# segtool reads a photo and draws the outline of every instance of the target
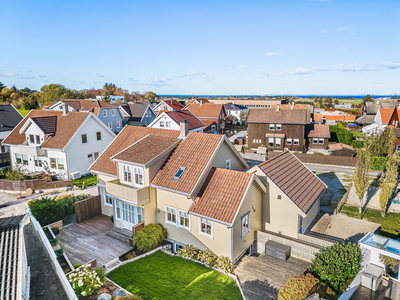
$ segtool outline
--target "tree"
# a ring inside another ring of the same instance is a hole
[[[110,103],[111,99],[109,95],[108,96],[108,92],[104,92],[102,100],[103,102]]]
[[[0,83],[0,93],[2,89],[6,88],[6,85],[1,82]]]
[[[333,102],[331,97],[329,96],[327,96],[325,100],[327,104],[328,107],[331,107]]]
[[[148,93],[147,91],[144,97],[146,101],[150,102],[154,102],[156,97],[158,96],[153,92],[149,91]]]
[[[362,209],[364,196],[368,188],[369,182],[368,174],[370,170],[370,152],[368,148],[368,144],[366,142],[367,148],[364,154],[360,147],[357,151],[357,159],[353,179],[357,197],[359,198],[359,210],[360,216],[362,213]]]
[[[117,88],[116,84],[112,83],[107,83],[107,82],[103,85],[103,89],[108,90],[113,89],[117,89]]]
[[[337,105],[339,104],[339,100],[337,98],[334,100],[334,104]]]
[[[368,102],[373,102],[374,101],[372,97],[370,96],[372,95],[368,95],[363,99],[363,103]]]

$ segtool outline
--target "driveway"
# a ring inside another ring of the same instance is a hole
[[[290,257],[287,261],[283,261],[268,255],[263,254],[257,257],[255,256],[248,257],[248,256],[243,257],[235,270],[235,274],[239,277],[244,294],[248,300],[264,299],[267,300],[277,300],[279,289],[282,288],[291,276],[298,276],[304,273],[311,264],[298,258]]]

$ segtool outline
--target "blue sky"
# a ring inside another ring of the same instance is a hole
[[[287,1],[281,0],[203,1],[36,1],[0,0],[0,81],[9,86],[15,84],[18,88],[29,87],[35,89],[50,83],[60,83],[70,88],[79,89],[103,86],[103,82],[112,82],[130,91],[153,91],[159,94],[387,94],[400,93],[400,1],[339,0],[319,1],[305,0]]]

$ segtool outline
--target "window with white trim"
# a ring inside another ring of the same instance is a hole
[[[108,196],[106,196],[105,199],[105,205],[110,206],[114,205],[113,204],[113,198],[112,198]]]
[[[87,135],[86,134],[82,134],[81,137],[82,143],[87,143]]]
[[[216,130],[216,125],[211,125],[211,129],[214,130]]]
[[[107,117],[107,111],[103,109],[103,117]]]
[[[120,201],[115,201],[116,203],[116,218],[119,219],[121,218],[120,209],[121,211],[120,205]]]
[[[138,223],[141,223],[143,220],[143,211],[141,207],[136,207],[137,209],[137,217]]]
[[[293,141],[293,145],[299,145],[299,139],[294,139]]]
[[[41,143],[40,140],[40,136],[38,135],[35,136],[36,140],[36,144],[40,144]]]
[[[117,121],[116,123],[116,127],[119,128],[120,128],[120,121]]]
[[[229,169],[230,171],[231,167],[231,159],[227,160],[226,161],[226,169]]]
[[[246,233],[250,231],[250,212],[248,213],[242,217],[241,218],[241,237],[243,238]]]
[[[89,154],[88,155],[88,162],[91,163],[94,161],[93,158],[93,154],[91,153]]]
[[[276,124],[276,130],[280,131],[282,129],[282,125],[280,124]]]
[[[166,216],[165,223],[173,225],[176,225],[177,218],[176,215],[176,208],[166,207]]]
[[[166,207],[165,212],[166,216],[165,217],[165,223],[168,224],[187,229],[189,230],[190,228],[190,218],[189,214],[185,211],[176,209],[171,207]]]
[[[204,235],[209,236],[211,237],[213,233],[212,226],[212,221],[205,218],[200,218],[200,234]]]
[[[313,138],[313,144],[318,144],[319,142],[318,143],[318,138]]]
[[[274,145],[274,138],[269,138],[268,141],[268,145],[269,147],[273,147]]]
[[[56,159],[54,158],[50,158],[50,168],[52,169],[56,169],[57,168]]]
[[[111,115],[114,116],[115,116],[115,109],[112,109],[111,111]]]
[[[166,128],[171,128],[171,122],[168,122],[167,120],[166,124]]]
[[[319,144],[324,144],[324,139],[322,138],[319,139]]]
[[[281,146],[281,138],[275,138],[275,146],[276,148],[280,148]]]
[[[275,124],[269,124],[269,130],[274,130],[275,128]]]
[[[165,125],[164,121],[160,121],[160,127],[165,127]]]
[[[132,181],[132,172],[131,167],[127,165],[123,165],[123,182],[127,183],[131,183]]]
[[[22,164],[24,165],[28,165],[28,155],[23,154],[22,157]]]
[[[57,158],[57,168],[60,170],[64,170],[64,159],[60,158]]]
[[[22,158],[21,154],[17,153],[15,153],[16,159],[16,163],[18,164],[22,164]]]
[[[96,138],[98,141],[101,140],[101,132],[96,132]]]
[[[112,128],[112,123],[110,122],[109,121],[108,126],[111,130]]]
[[[292,145],[292,139],[290,138],[289,137],[286,141],[286,145]]]
[[[34,135],[29,135],[29,137],[30,143],[34,144],[35,142]]]
[[[253,139],[253,143],[257,143],[261,144],[261,139]]]
[[[189,229],[190,225],[190,221],[188,213],[184,211],[179,210],[179,226],[184,228]]]
[[[134,167],[134,185],[144,186],[143,185],[143,169],[138,167]]]

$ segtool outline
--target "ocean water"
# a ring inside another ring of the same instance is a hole
[[[253,98],[251,97],[272,96],[295,96],[305,98],[312,98],[317,96],[320,97],[327,97],[328,95],[318,94],[303,95],[293,94],[289,95],[281,94],[257,95],[181,95],[175,94],[177,95],[160,95],[158,96],[165,97],[240,97],[246,97]],[[362,99],[367,95],[329,95],[331,98],[349,98]],[[393,95],[371,95],[372,98],[393,97]]]

